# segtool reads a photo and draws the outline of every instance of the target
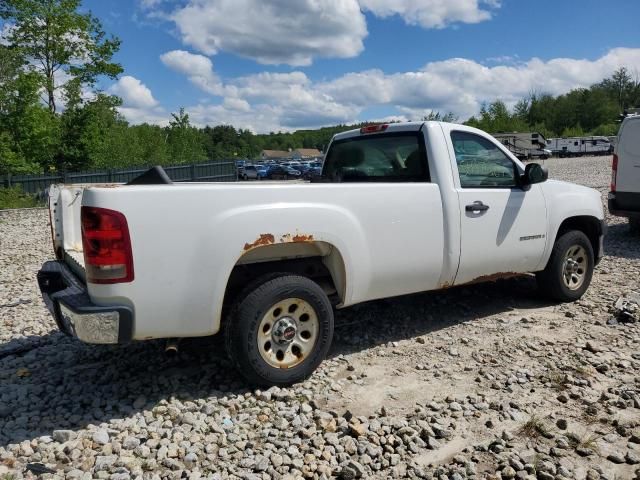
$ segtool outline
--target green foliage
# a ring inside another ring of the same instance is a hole
[[[56,110],[56,92],[65,86],[56,83],[63,71],[70,80],[71,85],[94,85],[98,77],[103,76],[114,78],[123,71],[120,65],[111,61],[112,56],[119,50],[120,42],[116,37],[107,37],[98,19],[87,13],[78,12],[82,0],[3,0],[0,4],[0,17],[14,24],[7,37],[10,46],[14,47],[25,61],[26,68],[37,74],[40,85],[46,92],[46,99],[49,109],[53,114]]]
[[[205,147],[205,138],[202,132],[190,124],[189,117],[185,112],[183,107],[177,114],[172,114],[173,120],[171,121],[167,131],[167,141],[169,149],[169,153],[173,163],[182,164],[194,163],[204,161],[207,157]]]
[[[438,111],[430,111],[428,115],[425,116],[421,119],[424,121],[439,121],[451,123],[457,122],[458,118],[453,112],[449,112],[443,115]]]
[[[34,196],[24,194],[19,186],[16,186],[11,188],[0,188],[0,209],[19,208],[25,208],[42,206]]]
[[[469,119],[466,123],[492,133],[534,131],[541,133],[546,137],[559,136],[616,135],[618,128],[616,122],[623,110],[635,106],[640,106],[640,82],[633,79],[625,68],[621,68],[609,78],[587,89],[575,89],[565,94],[555,97],[548,94],[531,93],[528,97],[518,101],[511,112],[506,107],[504,103],[499,100],[482,107],[480,114]]]

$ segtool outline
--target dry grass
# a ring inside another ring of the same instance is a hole
[[[519,435],[527,438],[536,439],[542,436],[546,436],[549,432],[549,428],[545,422],[534,414],[530,418],[518,431]]]
[[[569,432],[565,435],[568,439],[571,446],[575,449],[581,448],[585,449],[589,449],[595,452],[598,452],[598,447],[597,442],[603,436],[591,433],[586,433],[582,436],[574,432]]]
[[[551,387],[556,390],[561,391],[568,389],[568,376],[564,372],[555,370],[548,374],[548,379],[551,384]]]

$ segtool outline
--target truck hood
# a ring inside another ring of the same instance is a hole
[[[556,180],[549,180],[540,184],[542,188],[549,209],[565,212],[566,217],[580,215],[586,215],[595,217],[599,219],[604,219],[604,213],[602,197],[600,192],[592,188],[568,182]]]

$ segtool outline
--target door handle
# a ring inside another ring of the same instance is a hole
[[[489,210],[489,206],[482,203],[484,202],[481,201],[476,201],[472,204],[468,205],[466,205],[465,210],[468,212],[472,212],[485,211]]]

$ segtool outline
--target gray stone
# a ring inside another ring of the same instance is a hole
[[[611,461],[612,463],[619,464],[625,463],[625,459],[620,453],[616,452],[612,452],[607,456],[607,460]]]
[[[97,456],[95,462],[94,469],[96,472],[105,471],[109,470],[117,460],[117,455],[109,455],[107,456]]]
[[[106,430],[100,429],[98,430],[97,430],[93,433],[92,438],[93,442],[99,445],[105,445],[110,442],[110,438],[108,433]]]
[[[633,465],[639,464],[640,462],[640,455],[639,453],[632,450],[628,450],[625,456],[626,463]]]
[[[74,431],[70,430],[54,430],[52,433],[53,440],[60,443],[64,443],[71,440],[75,439],[77,435]]]
[[[137,448],[140,444],[140,440],[138,438],[131,436],[127,437],[126,437],[122,443],[122,447],[127,450],[133,450]]]

